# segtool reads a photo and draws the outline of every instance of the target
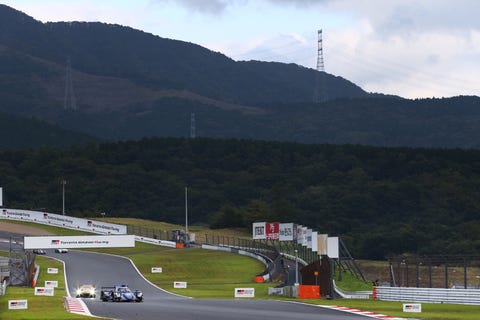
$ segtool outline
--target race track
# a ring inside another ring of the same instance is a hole
[[[139,275],[129,260],[121,257],[72,250],[67,254],[51,254],[65,261],[69,290],[74,297],[76,287],[81,284],[94,283],[99,287],[125,283],[132,289],[139,289],[143,291],[145,301],[141,303],[123,303],[103,302],[98,299],[84,299],[91,313],[97,316],[119,319],[143,319],[147,320],[156,319],[165,319],[192,320],[196,319],[223,320],[268,319],[277,320],[296,319],[337,320],[364,320],[369,318],[362,316],[301,304],[266,300],[239,300],[191,299],[171,294],[152,285]]]
[[[248,300],[234,299],[230,300],[208,299],[192,299],[171,294],[151,284],[142,277],[128,259],[122,257],[83,251],[71,250],[65,254],[55,253],[51,250],[47,250],[47,255],[64,261],[69,293],[74,298],[76,289],[80,284],[94,284],[98,287],[119,284],[126,284],[132,289],[139,289],[143,291],[145,301],[141,303],[125,302],[101,302],[98,295],[96,299],[83,299],[92,314],[101,317],[128,320],[158,320],[162,319],[189,320],[205,319],[212,320],[243,320],[250,319],[283,320],[299,319],[306,320],[366,320],[371,318],[364,316],[298,303],[285,302],[268,300]],[[8,248],[6,241],[11,234],[0,231],[0,247]]]

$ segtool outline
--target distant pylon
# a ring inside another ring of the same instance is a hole
[[[196,136],[196,130],[195,117],[195,113],[191,113],[190,122],[190,138],[195,138]]]
[[[65,83],[64,106],[64,109],[68,109],[77,110],[75,94],[74,92],[72,80],[71,62],[70,58],[67,58],[66,70]]]
[[[325,85],[325,71],[324,66],[323,49],[322,28],[318,32],[318,37],[317,58],[317,62],[315,80],[314,98],[314,102],[318,103],[326,101],[327,97]]]
[[[324,71],[324,61],[323,56],[322,29],[318,30],[318,40],[317,59],[317,71],[325,72]]]

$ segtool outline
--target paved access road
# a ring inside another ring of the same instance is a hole
[[[363,320],[371,318],[307,305],[286,302],[263,300],[231,300],[191,299],[174,295],[152,285],[139,275],[130,260],[120,257],[72,250],[66,254],[49,254],[65,261],[68,286],[71,295],[75,297],[75,290],[78,285],[93,283],[99,288],[103,286],[111,286],[115,284],[126,284],[132,289],[139,289],[143,291],[145,301],[141,303],[123,303],[103,302],[98,299],[83,299],[92,313],[97,316],[128,320],[139,319],[151,320],[164,319],[191,320],[195,319],[222,320],[268,319],[275,320],[291,319],[342,320]]]

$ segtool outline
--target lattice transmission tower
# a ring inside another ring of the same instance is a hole
[[[72,79],[71,61],[70,58],[67,58],[66,69],[65,84],[64,103],[64,107],[65,111],[66,109],[77,110],[76,99],[73,86]]]
[[[325,79],[325,71],[323,53],[323,49],[322,28],[318,32],[317,60],[316,73],[315,80],[314,101],[318,103],[323,102],[327,100],[326,88]]]
[[[319,30],[318,31],[318,40],[317,59],[317,71],[325,72],[324,66],[323,51],[323,44],[322,33],[322,29],[321,29]]]

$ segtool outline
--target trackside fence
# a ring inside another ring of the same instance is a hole
[[[400,287],[381,287],[378,286],[373,288],[373,300],[392,301],[414,302],[437,303],[464,304],[475,305],[480,305],[480,289],[454,289],[432,288],[422,288]]]

